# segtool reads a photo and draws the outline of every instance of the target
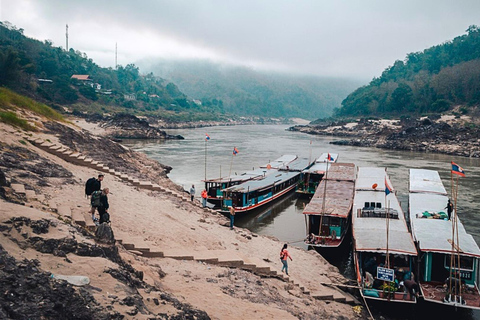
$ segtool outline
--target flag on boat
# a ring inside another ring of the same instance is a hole
[[[393,189],[392,188],[388,183],[387,179],[385,177],[385,194],[388,195],[393,192]]]
[[[233,155],[235,155],[239,152],[237,148],[235,146],[233,150]]]
[[[332,162],[336,160],[330,155],[332,154],[328,153],[327,160],[327,161],[331,161]]]
[[[205,139],[206,141],[210,140],[210,136],[206,133]]]
[[[459,175],[463,177],[465,177],[465,173],[462,167],[461,167],[452,161],[451,163],[452,167],[451,173]]]

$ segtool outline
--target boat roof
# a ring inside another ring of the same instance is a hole
[[[323,206],[325,206],[324,215],[337,216],[343,218],[347,218],[349,215],[353,204],[354,186],[354,181],[342,180],[344,181],[332,180],[322,180],[317,188],[315,193],[303,212],[304,214],[313,215],[322,215],[323,210]]]
[[[224,191],[229,192],[248,192],[261,190],[269,187],[274,184],[279,184],[284,182],[300,174],[300,172],[283,171],[279,171],[275,174],[268,174],[263,178],[255,180],[249,180],[234,186],[228,188],[222,190]],[[273,168],[269,170],[274,170]]]
[[[443,184],[437,171],[422,169],[410,169],[410,189],[412,190],[412,183],[415,188],[413,190],[418,190],[416,182],[421,180],[422,189],[426,192],[411,191],[409,195],[409,212],[412,232],[416,241],[418,241],[420,250],[425,252],[452,253],[452,220],[422,218],[424,212],[446,212],[446,207],[448,200],[448,196],[443,194],[438,194],[439,184],[444,189]],[[471,235],[467,233],[459,218],[458,221],[458,242],[455,241],[461,254],[471,256],[480,257],[480,250],[477,244]],[[422,178],[428,177],[427,180]]]
[[[208,179],[204,182],[224,183],[229,182],[233,182],[244,181],[261,177],[264,175],[276,172],[279,170],[273,169],[259,168],[257,169],[245,172],[239,175],[234,174],[234,175],[210,179]]]
[[[296,171],[300,172],[305,169],[309,167],[311,163],[310,162],[308,158],[296,158],[296,159],[283,166],[278,169],[282,170],[291,171]]]
[[[443,195],[447,195],[447,192],[445,188],[437,171],[433,170],[421,169],[410,169],[410,179],[409,192],[424,192],[435,193]]]
[[[320,174],[324,174],[327,168],[327,163],[325,162],[315,162],[312,166],[302,171],[303,173]],[[330,169],[331,164],[328,164]]]
[[[356,177],[356,169],[355,164],[351,163],[332,163],[329,168],[327,176],[323,178],[329,180],[336,180],[355,181]]]
[[[282,155],[282,156],[264,165],[260,166],[260,168],[268,168],[269,166],[274,169],[279,169],[286,166],[287,165],[298,158],[297,155]]]
[[[387,224],[385,218],[367,217],[359,217],[358,212],[369,202],[381,203],[382,208],[388,208],[396,210],[398,214],[398,219],[389,219],[388,228],[388,252],[392,254],[418,255],[411,234],[409,233],[404,214],[399,202],[394,191],[386,195],[385,190],[385,180],[391,187],[392,185],[386,172],[385,168],[358,167],[352,215],[352,230],[355,241],[355,250],[372,252],[385,253],[387,249]],[[375,189],[371,188],[374,184],[378,184]]]
[[[314,161],[317,163],[322,163],[331,162],[329,163],[336,162],[338,159],[338,154],[334,153],[330,153],[330,155],[332,159],[333,157],[333,161],[329,160],[331,161],[328,160],[328,155],[329,153],[323,153]]]

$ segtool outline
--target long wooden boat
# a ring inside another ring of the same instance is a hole
[[[297,157],[293,155],[284,155],[276,159],[251,171],[247,171],[239,175],[233,175],[222,177],[205,180],[205,188],[207,192],[207,202],[214,208],[221,208],[223,199],[223,190],[250,180],[261,179],[266,175],[275,173],[279,170],[287,167],[291,163],[295,161]]]
[[[293,155],[294,160],[288,161],[276,161],[269,163],[264,167],[266,174],[258,179],[250,180],[222,190],[223,194],[222,211],[227,211],[229,206],[233,206],[237,214],[242,214],[258,208],[274,200],[278,199],[296,188],[300,178],[301,171],[310,166],[309,160],[304,158],[299,158]],[[282,159],[291,159],[292,156],[283,156]],[[268,172],[271,170],[276,170],[272,173]]]
[[[351,222],[351,213],[353,201],[355,180],[356,174],[355,165],[351,163],[332,163],[328,169],[328,171],[316,190],[312,198],[303,211],[306,216],[307,230],[307,237],[304,243],[309,246],[321,248],[335,248],[340,246],[345,238]]]
[[[401,286],[401,282],[409,277],[414,270],[417,253],[412,236],[409,231],[404,214],[395,193],[385,168],[358,167],[352,215],[352,230],[355,270],[358,284],[360,288],[360,294],[366,299],[404,303],[416,303],[416,296]]]
[[[298,186],[296,192],[300,195],[309,197],[313,196],[317,188],[325,174],[327,170],[327,166],[329,166],[333,163],[337,162],[338,158],[338,154],[331,153],[324,153],[315,160],[312,166],[302,171],[302,177],[301,181]]]
[[[480,253],[480,249],[471,235],[467,233],[463,225],[454,211],[451,219],[448,219],[446,208],[448,200],[447,192],[437,171],[421,169],[410,169],[409,202],[409,209],[411,229],[419,251],[419,283],[423,297],[426,301],[461,308],[480,309],[480,294],[478,286],[478,276]],[[455,219],[457,219],[458,233],[452,237],[452,229]],[[452,258],[461,264],[452,265]],[[456,279],[452,278],[453,286],[449,278],[456,274]],[[454,286],[461,281],[464,285]],[[452,239],[456,240],[452,249]],[[450,295],[448,288],[452,288]]]

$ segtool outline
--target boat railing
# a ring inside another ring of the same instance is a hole
[[[377,208],[366,207],[362,208],[357,209],[357,217],[366,218],[387,218],[387,213],[389,219],[399,219],[397,210],[392,208]]]

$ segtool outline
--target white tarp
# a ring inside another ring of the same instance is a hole
[[[443,195],[447,195],[446,190],[437,171],[432,170],[420,169],[410,169],[410,181],[409,192],[424,192],[435,193]]]

